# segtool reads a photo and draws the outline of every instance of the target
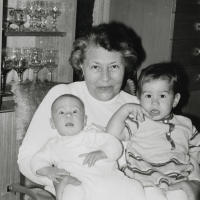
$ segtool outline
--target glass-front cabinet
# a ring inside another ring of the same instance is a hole
[[[26,81],[41,81],[60,82],[67,83],[72,82],[73,76],[73,69],[68,65],[68,60],[75,35],[76,13],[76,6],[77,2],[73,0],[5,0],[1,0],[1,25],[2,29],[1,34],[1,53],[0,57],[1,61],[1,93],[4,97],[6,87],[15,82]],[[54,60],[48,58],[54,58]]]

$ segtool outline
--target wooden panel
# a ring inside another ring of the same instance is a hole
[[[182,70],[181,70],[184,74],[181,75],[184,77],[184,84],[187,85],[188,89],[191,91],[196,90],[200,90],[200,64],[198,65],[185,65],[181,66]]]
[[[200,14],[198,15],[188,15],[176,14],[175,20],[175,24],[174,31],[173,39],[200,39]]]
[[[186,4],[185,4],[181,1],[183,0],[177,0],[177,3],[178,5],[176,9],[176,13],[183,14],[199,14],[200,10],[200,3],[196,3],[196,1],[190,0],[192,2],[189,4],[190,3]]]
[[[200,102],[199,104],[200,100],[200,90],[196,91],[190,91],[190,94],[188,98],[189,98],[186,105],[183,107],[182,112],[184,115],[190,118],[198,130],[200,131]]]
[[[173,41],[172,54],[172,60],[173,62],[177,62],[184,65],[191,64],[200,64],[200,40],[188,40],[190,41],[184,40],[175,40]]]
[[[185,94],[182,94],[181,100],[179,106],[181,106],[181,110],[183,115],[189,117],[198,130],[200,130],[200,103],[199,105],[200,99],[200,83],[199,79],[200,69],[200,60],[199,55],[200,43],[200,39],[199,35],[200,31],[199,27],[200,19],[200,0],[177,0],[175,17],[174,38],[172,52],[172,61],[178,62],[182,64],[181,68],[185,73],[186,76],[184,78],[185,84],[188,85],[190,91],[188,92],[186,87],[184,87]]]
[[[11,193],[7,193],[7,186],[11,183],[15,183],[20,182],[20,175],[17,163],[18,148],[18,144],[17,144],[15,132],[14,117],[14,112],[10,112],[6,113],[0,113],[0,161],[1,159],[0,166],[1,175],[0,184],[0,199],[5,200],[19,200],[19,194],[15,195]]]
[[[177,0],[177,4],[182,4],[191,5],[195,5],[193,4],[197,5],[195,4],[200,4],[200,0]]]
[[[110,21],[117,21],[123,23],[135,31],[137,35],[141,38],[142,45],[144,50],[146,54],[146,58],[141,62],[140,69],[144,68],[151,64],[158,62],[165,61],[170,61],[171,55],[171,42],[170,40],[172,36],[173,22],[173,16],[172,12],[174,4],[174,0],[111,0],[110,5]],[[143,56],[139,51],[139,57]]]

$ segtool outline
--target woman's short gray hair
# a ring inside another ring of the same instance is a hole
[[[123,27],[115,23],[111,23],[107,24],[101,24],[97,26],[92,27],[92,29],[83,37],[77,39],[73,44],[73,48],[69,61],[75,71],[80,74],[81,70],[81,67],[80,67],[83,63],[86,57],[86,52],[88,48],[88,47],[93,46],[101,47],[109,51],[118,52],[122,54],[124,61],[126,70],[131,70],[136,62],[137,60],[137,55],[133,47],[133,42],[132,42],[130,37],[126,31]]]

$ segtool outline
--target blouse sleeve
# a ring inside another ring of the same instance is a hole
[[[195,152],[199,152],[200,150],[200,132],[194,127],[196,126],[192,126],[192,135],[189,141],[189,152],[191,153]]]
[[[52,183],[49,179],[42,177],[38,177],[33,174],[30,167],[30,163],[33,156],[48,140],[50,138],[58,134],[57,133],[54,129],[51,128],[49,120],[50,120],[51,116],[51,106],[54,100],[59,96],[63,94],[70,93],[71,93],[70,87],[68,85],[62,84],[54,87],[50,90],[41,103],[34,115],[27,132],[21,146],[19,150],[18,158],[18,162],[19,168],[21,173],[32,181],[39,184],[45,185],[49,185],[53,186]]]
[[[54,162],[52,159],[53,157],[51,153],[52,151],[51,152],[51,147],[49,143],[46,143],[44,147],[42,147],[42,149],[37,152],[36,153],[31,160],[31,169],[33,173],[37,176],[40,176],[36,174],[37,170],[38,170],[44,167],[51,166],[55,163]]]

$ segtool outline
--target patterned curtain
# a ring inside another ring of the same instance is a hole
[[[95,0],[94,4],[93,15],[93,24],[92,24],[93,26],[103,23],[108,23],[109,21],[109,14],[110,4],[110,0]]]

